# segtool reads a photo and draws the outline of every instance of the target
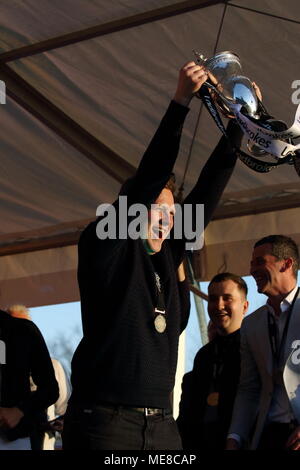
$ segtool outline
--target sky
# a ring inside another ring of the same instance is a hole
[[[69,303],[32,308],[30,310],[32,320],[38,327],[42,333],[48,347],[51,357],[60,360],[68,374],[70,370],[70,360],[82,336],[80,302],[71,302]]]
[[[68,373],[70,369],[70,360],[82,336],[80,305],[79,301],[59,305],[55,305],[33,308],[30,311],[32,319],[41,331],[44,337],[51,355],[61,361]],[[196,311],[194,304],[193,296],[191,296],[192,304],[189,322],[186,331],[186,347],[185,370],[187,372],[192,369],[194,357],[201,346],[201,340]],[[266,297],[262,294],[257,294],[256,285],[251,275],[244,278],[248,286],[249,291],[248,296],[249,304],[248,314],[254,311],[266,302]],[[203,283],[199,286],[203,292],[207,293],[208,282]],[[204,300],[205,309],[206,311],[206,303]],[[300,274],[297,279],[300,281]]]

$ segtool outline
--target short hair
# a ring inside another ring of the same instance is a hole
[[[243,278],[235,274],[228,272],[223,272],[225,273],[220,273],[214,276],[210,282],[208,288],[208,290],[213,283],[217,283],[229,280],[231,280],[236,284],[237,284],[239,290],[243,292],[246,299],[248,292],[248,287],[246,283]]]
[[[127,179],[122,183],[122,184],[119,191],[119,196],[127,195],[131,188],[135,179],[135,177],[131,177]]]
[[[7,312],[13,317],[17,318],[21,318],[30,320],[31,318],[29,311],[29,309],[24,305],[20,304],[16,304],[8,307]]]
[[[165,186],[165,188],[170,190],[174,196],[175,193],[177,188],[176,187],[176,178],[174,173],[171,173],[171,175]]]
[[[279,260],[283,260],[289,258],[293,258],[293,275],[297,280],[297,275],[299,267],[299,251],[297,245],[294,240],[287,236],[283,235],[269,235],[259,240],[255,243],[254,248],[265,244],[271,244],[272,248],[271,254]]]

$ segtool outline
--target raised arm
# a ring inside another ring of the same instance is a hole
[[[130,189],[128,195],[133,202],[151,203],[156,199],[169,179],[175,163],[178,153],[183,124],[186,116],[189,110],[188,106],[195,92],[198,91],[207,78],[207,76],[202,67],[195,64],[195,62],[188,62],[180,70],[175,94],[156,132],[143,156]]]
[[[180,69],[178,80],[177,87],[173,98],[156,132],[143,156],[138,168],[135,176],[125,186],[122,196],[127,196],[127,203],[128,207],[135,203],[140,203],[148,207],[155,201],[165,186],[171,175],[178,153],[183,124],[186,116],[189,110],[187,106],[192,98],[193,94],[198,90],[205,81],[207,76],[201,67],[192,62],[189,62]],[[85,229],[81,237],[79,247],[80,253],[84,252],[84,263],[87,265],[87,252],[94,252],[91,256],[91,263],[95,257],[95,249],[101,256],[102,262],[109,261],[116,251],[121,248],[127,240],[118,238],[112,239],[105,238],[103,243],[99,243],[96,234],[96,225],[102,220],[99,218]],[[114,204],[118,221],[119,199],[117,199]],[[94,247],[91,251],[91,243]]]
[[[192,240],[188,240],[188,246],[186,238],[179,240],[171,240],[171,244],[176,267],[180,264],[184,255],[184,251],[194,245],[194,249],[201,249],[200,236],[202,231],[208,224],[218,204],[224,190],[232,174],[237,158],[234,148],[239,148],[242,140],[243,134],[236,122],[230,119],[227,128],[229,140],[223,135],[219,142],[210,156],[203,168],[196,184],[193,189],[185,199],[182,209],[184,215],[182,218],[184,224],[188,223],[188,227],[183,227],[183,233],[189,233],[189,236],[197,236]],[[204,203],[204,215],[203,226],[199,226],[200,222],[197,206]],[[188,215],[186,218],[185,211],[189,209]],[[200,241],[196,243],[196,237]]]
[[[223,135],[202,170],[195,186],[184,202],[188,204],[204,204],[204,229],[212,218],[213,213],[219,202],[225,188],[232,174],[237,158],[234,148],[240,147],[243,134],[240,128],[234,120],[230,120],[227,126],[228,140]]]

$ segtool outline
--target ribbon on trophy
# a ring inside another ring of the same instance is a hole
[[[293,124],[289,129],[283,121],[274,119],[267,111],[257,96],[251,81],[241,74],[241,64],[237,55],[229,51],[221,52],[209,59],[205,59],[202,55],[194,51],[198,64],[204,66],[208,73],[209,80],[203,84],[196,96],[200,98],[222,133],[228,138],[227,133],[219,113],[217,106],[227,118],[235,118],[248,140],[248,150],[254,155],[260,158],[271,157],[274,161],[264,161],[254,157],[239,149],[235,149],[241,161],[253,170],[262,173],[266,173],[279,166],[286,163],[294,166],[297,173],[300,177],[300,144],[294,145],[293,139],[300,138],[300,105],[298,106]]]

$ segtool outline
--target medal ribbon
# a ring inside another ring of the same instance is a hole
[[[154,308],[154,312],[158,314],[157,316],[160,315],[166,316],[165,302],[164,299],[164,293],[162,284],[161,284],[159,275],[155,272],[155,279],[157,294],[157,302],[156,300],[157,307]]]

